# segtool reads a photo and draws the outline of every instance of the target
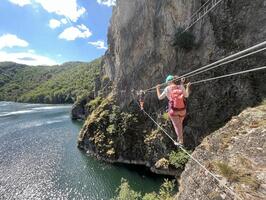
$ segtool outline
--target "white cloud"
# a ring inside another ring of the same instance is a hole
[[[62,24],[67,24],[67,19],[65,18],[63,18],[60,20]]]
[[[66,29],[62,32],[59,36],[60,39],[64,39],[70,41],[74,40],[78,38],[89,38],[92,34],[92,32],[83,24],[81,25],[79,25],[76,27],[73,26]]]
[[[8,0],[12,3],[17,5],[22,6],[29,4],[35,4],[33,3],[39,4],[41,5],[43,9],[50,13],[54,13],[58,15],[63,16],[69,19],[74,22],[76,22],[80,16],[84,14],[86,11],[87,10],[83,7],[80,7],[77,2],[77,0],[32,0]]]
[[[2,49],[6,47],[11,48],[16,46],[17,47],[27,47],[29,45],[28,42],[19,38],[15,35],[11,34],[5,34],[1,36],[0,37],[0,49]]]
[[[104,5],[109,6],[107,7],[114,6],[116,5],[116,0],[97,0],[98,3]]]
[[[49,22],[49,27],[52,29],[56,29],[54,28],[60,27],[61,23],[61,22],[55,19],[51,19]]]
[[[35,50],[34,49],[30,49],[26,52],[31,53],[35,53]]]
[[[78,0],[63,0],[65,1],[59,0],[35,0],[35,2],[39,3],[46,11],[50,13],[54,13],[58,15],[64,16],[74,22],[76,22],[80,16],[84,14],[86,11],[87,10],[83,7],[78,6],[77,1]]]
[[[31,4],[31,0],[9,0],[10,2],[17,5],[22,7],[26,5]]]
[[[36,66],[37,65],[55,65],[58,63],[53,60],[47,57],[28,52],[9,53],[2,51],[0,51],[0,62],[8,61],[13,62],[19,63],[21,64],[32,65]]]
[[[99,41],[93,42],[89,42],[87,43],[94,46],[98,49],[107,49],[107,48],[104,43],[104,41],[100,40]]]

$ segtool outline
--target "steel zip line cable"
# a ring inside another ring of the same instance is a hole
[[[238,56],[240,56],[245,53],[249,53],[247,52],[255,50],[258,48],[266,46],[266,41],[262,42],[249,48],[234,54],[227,57],[219,60],[215,62],[208,65],[202,67],[191,72],[185,74],[180,77],[181,78],[189,75],[196,72],[200,71],[204,69],[209,68],[217,64],[219,64],[227,61],[231,59],[233,59]]]
[[[214,80],[216,80],[227,77],[235,76],[241,74],[249,73],[250,72],[257,71],[261,70],[266,69],[266,66],[262,66],[264,67],[259,67],[251,69],[238,72],[233,73],[220,76],[210,78],[206,79],[193,82],[191,82],[191,85],[197,84],[199,83],[206,82]]]
[[[210,64],[204,66],[198,69],[192,71],[185,74],[184,74],[176,79],[173,80],[179,80],[182,78],[184,78],[193,74],[197,72],[204,71],[202,70],[209,71],[206,69],[208,69],[217,65],[221,66],[225,64],[230,63],[229,61],[232,60],[232,62],[240,59],[254,54],[262,51],[265,50],[266,45],[266,41],[265,41],[258,44],[248,48],[244,50],[234,54],[221,59],[217,61]],[[148,92],[148,91],[156,89],[156,86],[155,86],[148,89],[144,90],[144,92]],[[166,85],[166,83],[163,83],[159,85],[162,86]],[[251,51],[256,51],[253,53],[248,53]],[[263,49],[257,50],[259,48],[264,48]],[[242,54],[245,54],[246,56],[242,56]],[[237,59],[238,57],[239,59]]]
[[[187,27],[180,35],[184,33],[185,32],[195,24],[206,15],[212,10],[220,3],[224,0],[220,0],[217,2],[213,2],[216,0],[212,0],[211,3],[213,4],[211,8],[208,10],[206,8],[206,11],[203,15],[198,17],[193,23],[191,23],[192,21],[191,19],[196,15],[200,12],[198,12],[199,10],[197,11],[198,13],[194,13],[191,18],[190,21],[190,23]],[[205,6],[208,2],[207,2],[203,5]]]
[[[189,75],[184,77],[185,78],[193,77],[194,76],[202,73],[216,68],[223,65],[228,64],[230,63],[238,60],[249,56],[255,54],[266,50],[266,46],[265,48],[260,49],[254,52],[252,52],[248,54],[246,54],[240,57],[238,57],[232,60],[227,61],[212,67],[206,69],[195,73]]]

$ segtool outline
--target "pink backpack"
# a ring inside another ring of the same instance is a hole
[[[181,110],[185,109],[186,106],[185,106],[183,90],[182,89],[180,86],[175,86],[177,87],[172,87],[170,92],[169,107],[170,109],[175,110]]]

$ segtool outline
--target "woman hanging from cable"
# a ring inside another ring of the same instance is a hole
[[[176,81],[179,77],[170,75],[166,77],[166,82],[168,85],[161,94],[160,89],[160,85],[157,85],[156,90],[157,88],[157,95],[159,100],[161,100],[167,97],[169,101],[168,112],[170,118],[174,127],[178,140],[179,144],[183,145],[184,141],[183,140],[183,121],[186,115],[186,104],[185,102],[189,95],[189,93],[190,83],[186,84],[186,88],[184,85],[185,80],[183,77],[181,80],[180,85],[176,84]]]

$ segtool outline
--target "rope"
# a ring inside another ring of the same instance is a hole
[[[200,83],[210,81],[219,79],[223,78],[237,75],[242,74],[243,74],[255,71],[266,69],[266,66],[262,66],[264,67],[260,67],[247,70],[238,72],[225,75],[215,77],[202,80],[193,82],[191,82],[191,85]]]
[[[210,67],[210,70],[212,66],[214,69],[214,66],[218,65],[220,66],[231,62],[229,62],[231,59],[235,61],[253,54],[263,51],[266,49],[266,41],[265,41],[258,44],[244,50],[234,54],[226,57],[215,62],[204,66],[198,69],[194,70],[179,77],[173,80],[176,81],[186,77],[196,73],[197,72],[199,72],[203,70],[208,71]],[[144,90],[145,93],[151,90],[157,89],[156,88],[156,86],[155,86],[148,89]],[[163,86],[167,84],[168,83],[161,83],[160,86]],[[253,51],[254,51],[255,49],[257,51],[250,53],[248,52]],[[257,50],[258,48],[262,48],[264,49]],[[240,56],[243,54],[247,55],[245,56]],[[244,54],[246,53],[248,53],[248,54]],[[241,57],[238,57],[239,56]],[[237,59],[238,58],[240,59]]]

